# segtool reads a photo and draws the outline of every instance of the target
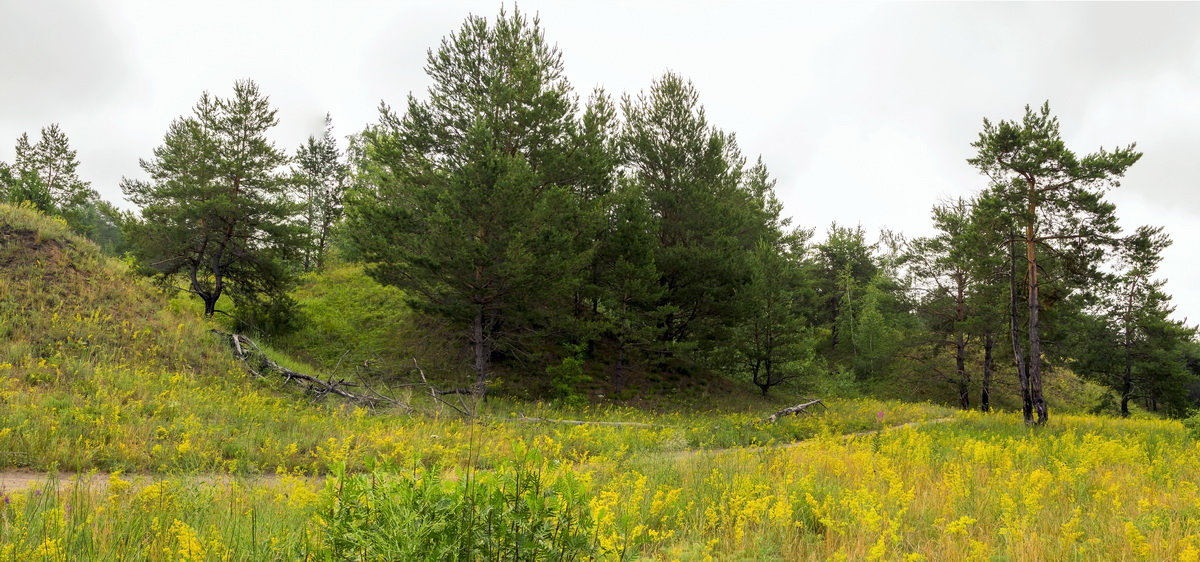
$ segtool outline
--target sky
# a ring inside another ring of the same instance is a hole
[[[1081,154],[1134,143],[1145,155],[1109,195],[1126,229],[1146,224],[1163,226],[1175,241],[1159,269],[1175,299],[1177,318],[1200,322],[1200,276],[1191,269],[1200,247],[1200,32],[1200,3],[893,3],[757,1],[523,1],[518,4],[521,11],[539,16],[548,40],[561,48],[568,77],[582,101],[597,86],[616,96],[638,93],[668,69],[694,81],[712,124],[734,133],[747,156],[761,155],[778,182],[777,193],[795,224],[824,231],[830,223],[892,229],[911,237],[931,234],[930,207],[944,199],[976,193],[988,182],[966,163],[984,120],[1019,119],[1025,105],[1049,101],[1069,148]],[[203,91],[226,97],[237,79],[253,78],[277,107],[280,124],[271,133],[278,146],[290,151],[320,130],[327,111],[340,137],[377,121],[380,101],[402,108],[408,94],[423,95],[429,83],[423,69],[426,54],[470,14],[492,17],[502,8],[499,1],[295,0],[0,0],[0,160],[11,161],[16,136],[58,122],[78,152],[79,174],[106,198],[125,207],[119,187],[121,177],[143,177],[137,161],[150,157],[173,119],[189,113]]]

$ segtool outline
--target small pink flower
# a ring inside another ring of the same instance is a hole
[[[884,419],[885,413],[884,411],[878,411],[876,414],[877,421],[878,423],[882,423]]]

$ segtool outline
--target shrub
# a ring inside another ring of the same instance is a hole
[[[340,474],[330,485],[333,493],[327,495],[328,545],[335,559],[406,560],[578,560],[590,557],[595,549],[593,526],[582,484],[569,473],[556,474],[556,478],[546,478],[543,472],[522,468],[508,468],[455,480],[443,480],[435,469],[408,476],[398,476],[381,472],[351,475]]]

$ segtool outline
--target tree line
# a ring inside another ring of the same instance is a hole
[[[616,97],[596,88],[583,101],[566,78],[562,56],[536,20],[515,10],[492,19],[472,16],[427,54],[428,92],[410,95],[399,110],[383,104],[379,119],[339,148],[331,123],[289,155],[266,138],[278,118],[267,97],[253,81],[238,81],[227,99],[204,92],[190,114],[171,122],[161,145],[140,162],[146,179],[125,179],[121,190],[140,212],[122,215],[75,175],[75,154],[55,124],[34,144],[20,137],[13,166],[0,164],[0,194],[5,200],[30,202],[135,261],[203,301],[206,315],[218,314],[221,296],[232,298],[242,328],[285,331],[297,312],[288,292],[300,272],[321,270],[332,254],[361,263],[377,282],[401,288],[416,311],[440,321],[468,353],[473,393],[484,395],[498,373],[540,380],[548,395],[571,396],[593,382],[621,392],[654,371],[699,380],[727,377],[752,383],[765,395],[783,385],[950,384],[961,407],[973,407],[971,388],[979,388],[978,407],[989,410],[998,381],[1014,380],[1027,423],[1047,422],[1044,376],[1050,368],[1069,369],[1113,389],[1124,415],[1132,403],[1178,415],[1191,408],[1200,365],[1194,329],[1170,318],[1172,309],[1155,270],[1170,239],[1157,227],[1121,233],[1113,206],[1103,196],[1141,156],[1132,146],[1079,156],[1066,147],[1048,105],[1027,109],[1021,120],[985,122],[969,163],[980,171],[986,187],[971,197],[945,202],[933,208],[934,235],[910,240],[891,232],[872,242],[862,228],[831,224],[823,241],[786,219],[766,164],[743,153],[734,134],[710,123],[695,88],[685,77],[666,72],[641,93]]]

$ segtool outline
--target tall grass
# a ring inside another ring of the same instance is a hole
[[[0,560],[54,559],[55,553],[91,559],[203,560],[300,559],[484,559],[957,560],[1196,560],[1200,549],[1200,449],[1178,422],[1059,416],[1050,428],[1028,429],[1017,416],[962,414],[952,420],[853,436],[826,433],[794,446],[724,449],[686,453],[614,451],[567,463],[556,453],[560,444],[545,436],[487,469],[378,464],[359,474],[337,470],[324,479],[295,477],[217,480],[176,477],[161,481],[119,475],[92,487],[62,481],[43,490],[7,491],[0,502]]]

